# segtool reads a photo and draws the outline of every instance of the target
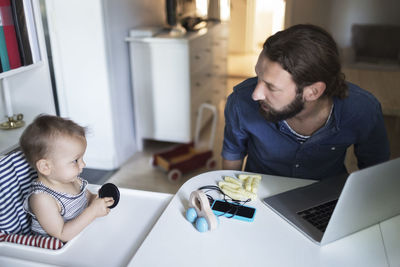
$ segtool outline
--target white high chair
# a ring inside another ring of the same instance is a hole
[[[44,266],[48,265],[67,266],[125,266],[130,261],[152,227],[173,196],[169,194],[133,190],[120,188],[120,200],[118,205],[112,210],[108,216],[98,218],[88,226],[75,238],[63,245],[58,239],[50,237],[46,238],[29,235],[30,229],[30,219],[22,208],[22,203],[29,190],[31,182],[38,177],[36,172],[30,167],[21,151],[15,151],[0,159],[0,266]],[[100,185],[89,185],[88,189],[96,194]]]

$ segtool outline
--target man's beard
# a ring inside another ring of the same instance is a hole
[[[279,121],[285,120],[293,117],[299,113],[304,109],[304,102],[302,98],[302,93],[297,93],[294,100],[286,106],[283,110],[279,111],[276,110],[272,108],[272,107],[262,100],[258,101],[260,106],[259,109],[260,114],[268,121],[275,123]],[[267,107],[268,111],[265,110],[261,107],[263,106]]]

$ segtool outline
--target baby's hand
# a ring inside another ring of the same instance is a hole
[[[95,217],[101,217],[106,215],[110,212],[110,208],[107,207],[111,206],[114,202],[114,201],[112,197],[108,197],[100,198],[97,196],[96,197],[91,203],[88,208],[92,209],[95,215]]]

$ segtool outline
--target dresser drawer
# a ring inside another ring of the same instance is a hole
[[[212,64],[213,59],[212,46],[212,42],[211,38],[207,35],[206,36],[202,36],[194,39],[189,42],[189,47],[190,45],[189,51],[190,69],[191,73],[195,73],[204,70],[211,64]]]
[[[191,89],[191,103],[190,107],[191,113],[190,115],[191,119],[191,126],[192,136],[195,132],[196,120],[197,122],[198,112],[199,108],[202,103],[206,103],[213,104],[212,100],[214,96],[213,91],[214,80],[211,78],[207,79],[203,79],[200,84],[194,85]],[[202,125],[204,125],[204,122],[210,119],[212,115],[206,112],[203,115],[203,121]],[[198,77],[203,77],[202,75]]]

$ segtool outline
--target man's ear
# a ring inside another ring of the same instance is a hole
[[[324,92],[326,88],[326,84],[323,82],[316,82],[304,88],[303,92],[303,96],[305,101],[314,101],[320,98],[320,97]]]
[[[51,173],[51,165],[49,161],[45,159],[41,159],[36,162],[36,167],[39,173],[40,172],[42,174],[47,176],[48,175]]]

